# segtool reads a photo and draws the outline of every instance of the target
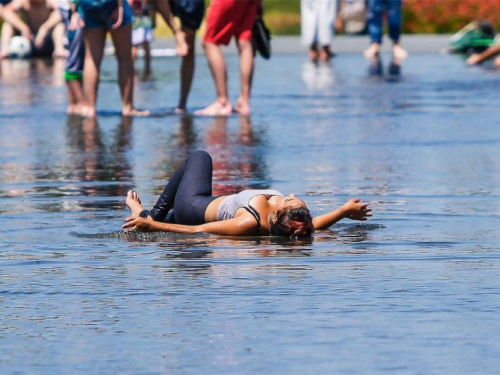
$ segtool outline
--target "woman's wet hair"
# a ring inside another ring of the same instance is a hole
[[[314,233],[314,228],[311,215],[308,209],[305,207],[295,208],[286,208],[277,212],[277,218],[276,223],[270,225],[270,234],[274,236],[295,237],[300,238],[309,237]]]

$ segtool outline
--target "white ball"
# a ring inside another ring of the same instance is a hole
[[[17,58],[27,58],[31,54],[32,48],[31,43],[28,39],[23,36],[13,36],[10,41],[8,50],[10,57]]]

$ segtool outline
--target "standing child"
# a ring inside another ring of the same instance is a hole
[[[135,64],[136,56],[137,58],[138,47],[142,47],[144,52],[145,76],[149,76],[151,71],[151,52],[150,43],[154,40],[153,29],[153,21],[151,15],[150,9],[147,3],[147,0],[128,0],[129,4],[131,7],[133,16],[132,29],[132,58]]]
[[[133,106],[134,72],[132,53],[131,10],[128,3],[121,0],[79,0],[77,5],[84,31],[84,39],[86,52],[84,66],[84,87],[88,102],[86,116],[95,118],[98,87],[100,75],[100,66],[102,61],[107,33],[110,32],[115,49],[118,66],[118,79],[122,102],[122,116],[148,115],[149,111],[139,111]]]
[[[75,5],[71,3],[71,0],[59,0],[60,12],[67,31],[68,45],[69,54],[66,61],[65,72],[65,79],[68,95],[68,104],[67,113],[72,114],[81,115],[85,114],[86,104],[83,88],[83,67],[85,56],[85,49],[83,39],[83,31],[79,24]]]

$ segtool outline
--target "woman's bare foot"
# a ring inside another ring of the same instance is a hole
[[[251,110],[249,105],[248,103],[244,103],[241,101],[239,99],[235,107],[234,108],[234,112],[237,113],[242,116],[248,116],[251,114]]]
[[[141,110],[134,108],[129,109],[124,108],[123,110],[122,108],[122,115],[125,116],[148,116],[150,115],[150,111],[148,110]]]
[[[195,115],[204,116],[230,116],[232,112],[232,107],[230,103],[229,102],[223,103],[222,103],[218,100],[213,103],[205,108],[194,112]]]
[[[92,106],[86,106],[83,110],[81,114],[83,116],[89,118],[95,118],[96,116],[96,108]]]
[[[311,46],[308,53],[309,59],[311,62],[315,63],[318,61],[319,55],[319,54],[317,50],[316,46]]]
[[[83,104],[70,104],[69,106],[68,104],[67,113],[68,115],[72,115],[85,116],[86,114],[86,106]]]
[[[331,51],[329,46],[323,46],[320,51],[320,60],[324,62],[328,62],[331,58],[335,56],[335,54]]]
[[[371,59],[375,57],[379,54],[380,50],[380,44],[378,43],[372,43],[369,48],[365,50],[363,54],[365,58]]]
[[[403,49],[400,45],[396,43],[393,47],[393,56],[398,59],[401,60],[405,59],[408,55],[407,51]]]
[[[133,191],[134,190],[130,190],[127,192],[126,203],[127,205],[130,209],[132,214],[138,216],[144,209],[144,208],[140,199],[137,192]]]

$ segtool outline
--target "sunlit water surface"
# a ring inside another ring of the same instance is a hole
[[[191,373],[195,374],[288,373],[384,373],[498,373],[500,319],[500,198],[500,73],[488,67],[468,68],[458,56],[414,53],[400,68],[390,66],[389,56],[383,56],[382,66],[371,65],[357,54],[340,55],[329,65],[312,66],[302,54],[274,55],[270,61],[257,60],[250,118],[213,119],[174,115],[178,86],[178,58],[155,58],[151,80],[138,80],[135,93],[137,106],[153,111],[150,118],[121,119],[114,58],[104,60],[97,122],[65,116],[66,97],[61,62],[5,61],[1,63],[0,116],[0,363],[1,373]],[[120,228],[128,212],[123,200],[128,189],[138,189],[144,204],[150,207],[177,166],[195,149],[205,149],[214,156],[214,193],[225,194],[244,188],[272,188],[304,198],[314,214],[321,214],[356,196],[371,204],[375,216],[365,224],[344,221],[306,241],[275,240],[268,238],[222,238],[218,236],[121,233]],[[197,110],[214,99],[214,87],[203,56],[199,58],[189,108]],[[233,54],[228,57],[230,89],[233,100],[238,92],[238,61]]]

